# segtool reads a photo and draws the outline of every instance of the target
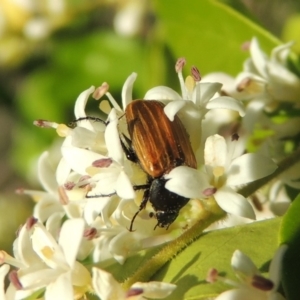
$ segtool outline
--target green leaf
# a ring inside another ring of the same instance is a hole
[[[287,299],[291,300],[295,299],[299,299],[300,291],[299,281],[300,275],[300,256],[299,252],[300,246],[300,220],[299,216],[300,208],[300,195],[298,195],[291,205],[289,209],[283,218],[280,230],[280,240],[281,244],[288,244],[288,249],[284,257],[283,264],[283,276],[282,281],[283,285],[286,295]]]
[[[214,71],[221,71],[236,75],[242,68],[243,61],[248,57],[248,53],[242,50],[241,47],[246,41],[250,41],[253,36],[257,37],[263,49],[269,51],[275,46],[279,44],[278,40],[268,32],[230,7],[215,0],[203,0],[199,1],[189,0],[185,1],[179,0],[165,0],[163,1],[156,1],[156,6],[161,26],[157,29],[163,32],[166,42],[171,49],[175,58],[184,56],[190,64],[197,65],[202,74]]]
[[[280,223],[280,218],[257,222],[250,224],[219,230],[212,231],[203,235],[162,268],[151,280],[156,280],[174,283],[178,286],[174,293],[166,299],[180,300],[185,299],[201,299],[200,294],[204,298],[214,296],[230,287],[220,283],[212,284],[206,283],[205,279],[209,269],[215,267],[224,275],[228,276],[235,280],[230,264],[231,256],[236,249],[243,251],[246,255],[250,256],[258,267],[264,273],[268,271],[268,264],[273,256],[278,244],[277,236]],[[158,249],[153,249],[150,251],[145,251],[126,260],[124,265],[115,264],[107,268],[115,276],[117,280],[122,281],[128,276],[133,273],[148,259],[158,251]]]
[[[214,296],[227,289],[232,288],[221,283],[209,284],[205,280],[208,270],[212,268],[217,268],[220,273],[237,281],[231,269],[230,263],[232,254],[237,248],[250,257],[262,272],[266,272],[268,269],[267,265],[273,256],[278,244],[277,240],[277,236],[280,220],[278,219],[268,220],[221,230],[212,231],[204,235],[194,243],[188,247],[158,273],[154,276],[153,280],[161,280],[174,283],[178,286],[175,293],[167,299],[179,300],[180,299],[200,299]]]

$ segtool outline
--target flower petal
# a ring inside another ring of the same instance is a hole
[[[93,93],[95,89],[94,86],[91,86],[90,88],[82,92],[78,97],[76,101],[74,110],[75,118],[77,119],[86,117],[85,108],[87,101],[91,93],[92,94]],[[92,125],[90,121],[86,120],[85,122],[80,122],[76,125],[78,126],[86,128],[92,131],[94,130]]]
[[[250,51],[253,63],[255,66],[260,75],[264,77],[264,78],[268,78],[266,67],[267,61],[267,57],[265,53],[260,49],[258,41],[255,37],[253,38],[252,38],[250,46]]]
[[[122,91],[122,104],[124,111],[126,107],[132,100],[132,95],[133,85],[137,77],[137,73],[135,73],[133,72],[126,80],[123,86]]]
[[[217,134],[214,134],[216,135],[211,136],[206,139],[205,146],[204,154],[205,160],[205,165],[208,165],[212,167],[226,167],[227,163],[227,145],[225,139],[221,136]]]
[[[221,96],[223,97],[214,98],[213,100],[209,101],[207,105],[206,106],[207,109],[227,109],[236,111],[240,114],[239,115],[243,117],[245,114],[245,110],[244,106],[242,102],[233,98],[226,96]]]
[[[138,282],[134,283],[131,287],[131,289],[139,289],[143,290],[143,296],[148,298],[152,298],[159,299],[164,298],[168,296],[176,289],[176,285],[168,283],[153,281],[151,282],[146,283]]]
[[[116,190],[116,192],[120,198],[127,199],[131,199],[135,198],[135,193],[133,189],[132,185],[129,178],[125,172],[123,171],[121,171],[117,179],[115,188]]]
[[[233,269],[242,280],[245,280],[246,277],[252,277],[252,276],[260,274],[257,268],[253,262],[249,257],[239,250],[235,250],[231,259],[231,265]]]
[[[126,295],[119,283],[115,280],[111,274],[98,268],[93,267],[92,270],[93,277],[92,281],[93,287],[98,297],[102,300],[114,300],[118,299],[119,300],[126,299]]]
[[[226,291],[220,294],[215,300],[255,300],[262,300],[266,299],[263,294],[263,296],[264,298],[261,297],[262,295],[254,289],[242,288],[238,289],[235,289]]]
[[[55,195],[57,192],[58,185],[57,184],[56,179],[53,172],[55,168],[51,163],[53,163],[50,158],[49,152],[45,150],[39,158],[38,163],[38,177],[44,189],[49,193]]]
[[[202,172],[195,169],[184,166],[180,166],[173,169],[170,173],[165,175],[164,177],[167,181],[165,187],[172,192],[184,197],[189,198],[195,198],[200,199],[205,197],[203,193],[204,190],[210,187],[207,176]]]
[[[179,110],[183,108],[187,102],[186,100],[177,100],[175,101],[170,102],[164,107],[164,111],[170,121],[174,121],[174,118],[176,114],[177,114]]]
[[[279,285],[281,279],[282,273],[282,263],[283,257],[286,252],[288,248],[288,246],[286,245],[281,245],[277,250],[274,256],[270,265],[269,272],[269,277],[272,281],[274,284],[273,290],[276,291]]]
[[[36,253],[46,265],[53,269],[58,269],[58,268],[67,270],[68,268],[67,264],[66,264],[64,255],[61,249],[53,237],[40,222],[34,225],[33,232],[31,236],[32,242],[32,247]]]
[[[65,256],[65,258],[70,267],[72,268],[75,262],[77,253],[83,236],[84,226],[84,221],[85,220],[77,218],[79,219],[73,219],[65,221],[61,229],[61,231],[59,237],[59,245],[61,246]]]
[[[165,100],[182,100],[182,98],[177,92],[170,88],[165,86],[157,86],[147,91],[147,92],[144,97],[145,100],[156,100],[160,101]]]
[[[118,128],[118,117],[115,109],[112,109],[108,117],[109,122],[106,128],[105,133],[105,138],[106,144],[108,151],[108,156],[110,157],[120,164],[123,165],[123,158],[124,156],[120,140]]]
[[[72,300],[74,299],[73,290],[71,279],[71,274],[70,272],[66,272],[61,275],[53,282],[52,282],[47,286],[45,294],[45,300],[61,299],[68,300]]]
[[[214,197],[220,207],[225,211],[229,213],[247,218],[252,219],[256,219],[255,214],[252,207],[248,201],[241,195],[237,193],[229,187],[225,186],[220,189],[214,194]]]
[[[73,170],[76,172],[81,175],[87,175],[86,168],[92,165],[94,161],[96,161],[107,157],[95,152],[85,149],[74,147],[70,145],[65,145],[61,147],[62,154],[65,160],[71,168]],[[67,136],[64,144],[69,144],[71,141],[71,137]],[[67,141],[68,143],[65,142]]]
[[[64,158],[61,158],[61,159],[56,169],[56,185],[62,185],[66,183],[69,173],[70,175],[71,169],[69,165]],[[56,186],[56,190],[57,192],[57,188]]]
[[[43,223],[54,213],[59,212],[63,212],[63,210],[62,206],[55,197],[53,197],[49,195],[47,195],[47,196],[40,200],[34,207],[34,209],[33,216]]]
[[[231,164],[229,168],[228,173],[227,184],[231,186],[235,186],[243,184],[254,181],[261,178],[265,177],[273,173],[277,169],[277,165],[269,158],[259,154],[252,153],[248,153],[234,159]]]
[[[222,84],[217,82],[212,82],[214,83],[208,82],[201,82],[197,84],[193,92],[193,102],[198,106],[202,107],[206,107],[207,104],[212,97],[218,92],[219,92],[222,86]]]

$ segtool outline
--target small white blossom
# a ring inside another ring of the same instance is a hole
[[[206,140],[204,153],[205,165],[206,171],[209,177],[210,184],[215,187],[216,191],[213,195],[219,206],[225,211],[229,213],[252,219],[255,219],[255,215],[252,207],[249,203],[246,198],[236,192],[236,189],[241,186],[248,183],[264,177],[274,172],[278,166],[270,159],[259,154],[249,153],[236,157],[234,155],[232,147],[236,141],[232,141],[228,148],[224,138],[218,135],[215,135],[210,137]]]
[[[95,290],[98,297],[102,300],[124,300],[128,299],[135,300],[141,300],[146,298],[144,297],[150,298],[161,299],[166,297],[170,295],[176,287],[176,285],[168,283],[160,282],[150,282],[146,283],[138,282],[134,283],[126,293],[121,286],[113,277],[110,273],[94,267],[92,270],[93,274],[93,287]]]
[[[65,221],[60,230],[58,241],[53,237],[41,223],[32,223],[30,228],[28,223],[23,226],[14,244],[14,251],[15,259],[1,250],[1,261],[13,265],[19,269],[15,274],[14,281],[11,283],[10,290],[15,286],[14,293],[14,299],[23,299],[40,290],[44,290],[46,299],[56,299],[60,298],[72,300],[76,297],[81,296],[87,292],[90,286],[91,281],[91,277],[88,270],[80,263],[76,259],[83,235],[84,223],[83,219],[75,219]]]
[[[246,300],[284,300],[283,296],[277,292],[281,277],[281,265],[284,254],[287,249],[287,245],[283,245],[278,248],[270,265],[269,272],[269,279],[262,276],[250,258],[237,249],[233,254],[231,264],[233,269],[240,281],[239,283],[233,282],[229,280],[223,280],[226,282],[235,286],[237,288],[226,291],[219,295],[215,300],[237,300],[241,299]]]
[[[187,170],[186,173],[191,174],[182,176],[183,187],[186,184],[187,189],[182,189],[182,195],[188,197],[196,197],[202,199],[212,196],[220,207],[228,213],[247,218],[255,219],[255,214],[252,207],[249,203],[246,198],[236,192],[238,187],[266,176],[274,172],[277,167],[275,163],[270,159],[260,155],[250,153],[239,156],[235,156],[233,144],[227,145],[225,139],[219,135],[215,135],[210,137],[206,140],[204,152],[204,170]],[[170,184],[168,188],[180,194],[179,190],[177,191],[176,185],[180,187],[180,182],[175,182],[174,187]],[[204,189],[199,189],[199,186],[206,186],[207,190],[207,194]],[[235,141],[230,142],[235,144]]]

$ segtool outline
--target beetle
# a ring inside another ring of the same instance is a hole
[[[168,180],[163,177],[176,167],[181,166],[187,166],[196,169],[197,165],[196,159],[190,143],[189,136],[179,117],[175,115],[174,120],[170,121],[164,111],[165,106],[162,102],[154,100],[135,100],[126,105],[125,114],[129,137],[120,132],[120,140],[122,148],[128,160],[140,165],[141,169],[147,174],[147,180],[146,184],[133,186],[134,190],[144,190],[143,198],[138,210],[132,218],[130,225],[129,231],[133,231],[133,224],[136,217],[146,206],[149,200],[155,212],[149,215],[157,219],[157,223],[155,227],[166,227],[166,229],[174,222],[178,215],[181,208],[187,204],[189,199],[172,192],[165,188],[165,184]],[[101,122],[107,125],[108,123],[96,117],[85,117],[76,120],[75,122],[88,119]],[[86,196],[89,197],[100,197],[98,196]]]
[[[142,201],[138,210],[132,218],[129,230],[132,231],[134,221],[140,211],[144,209],[149,201],[156,213],[149,214],[157,219],[157,223],[154,229],[158,226],[167,228],[174,222],[178,215],[181,208],[186,205],[189,199],[172,192],[165,188],[166,179],[162,177],[176,167],[184,165],[196,169],[197,165],[196,159],[190,143],[189,136],[179,117],[176,115],[173,121],[170,121],[164,111],[165,106],[162,102],[154,100],[135,100],[128,104],[125,111],[125,115],[130,139],[123,134],[121,136],[121,145],[128,159],[139,164],[142,170],[148,175],[147,184],[133,187],[136,190],[141,189],[145,189]]]

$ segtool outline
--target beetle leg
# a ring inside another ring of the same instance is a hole
[[[117,192],[113,192],[109,194],[104,194],[92,195],[88,195],[87,193],[85,197],[88,198],[93,198],[106,197],[110,197],[117,194],[115,193]]]
[[[142,201],[138,210],[134,215],[131,221],[129,231],[132,232],[133,230],[133,223],[135,219],[139,213],[139,212],[145,208],[147,203],[149,199],[149,195],[150,191],[149,188],[145,190]]]
[[[131,141],[126,135],[122,134],[120,136],[120,140],[122,148],[128,160],[129,160],[135,163],[138,163],[138,159],[134,150],[132,147],[132,143]]]

